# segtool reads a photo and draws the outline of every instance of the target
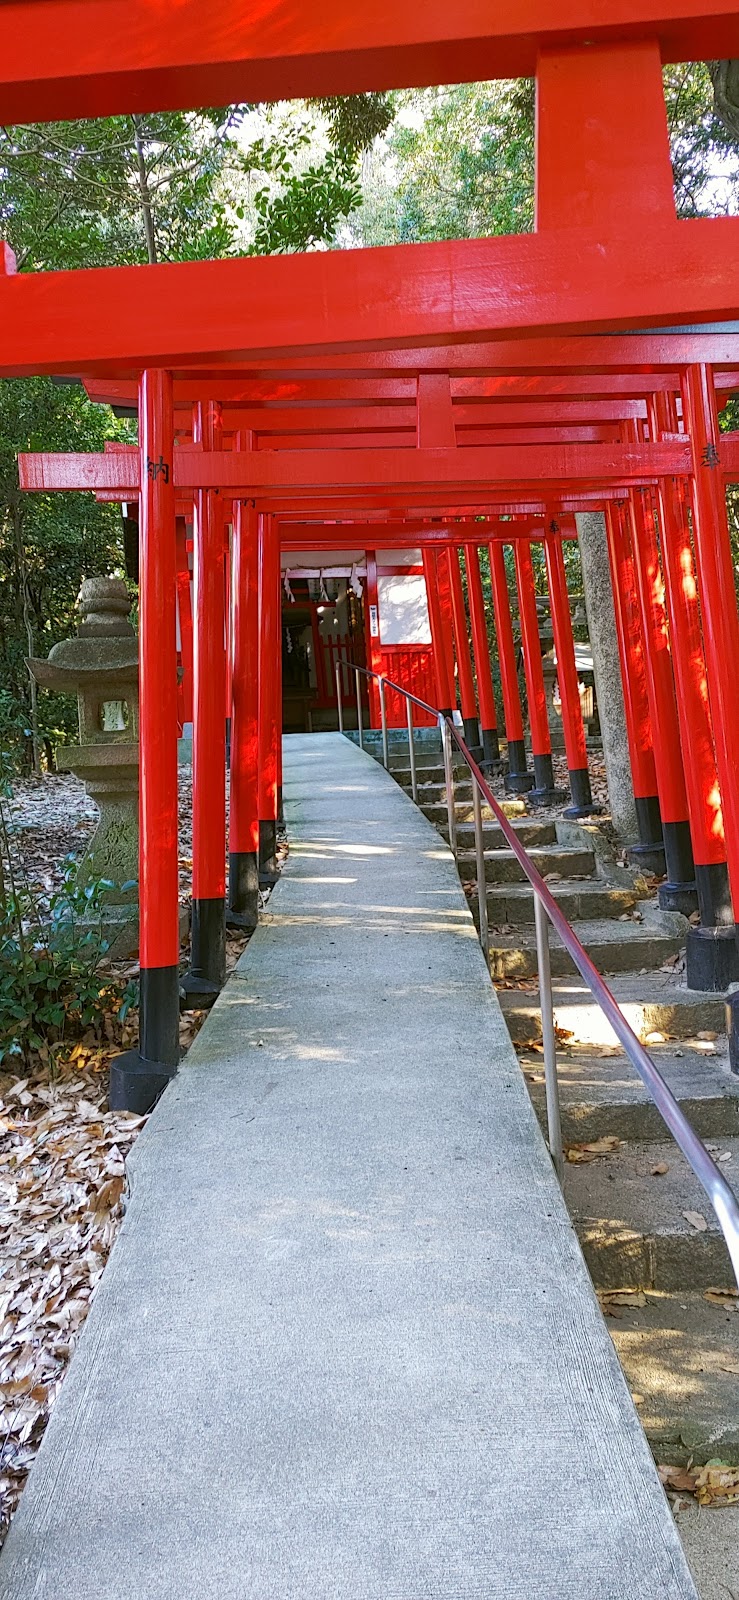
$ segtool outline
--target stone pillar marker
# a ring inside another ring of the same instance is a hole
[[[134,954],[138,947],[138,803],[139,755],[138,732],[138,640],[129,619],[130,601],[125,582],[118,578],[88,578],[82,584],[79,600],[80,620],[77,637],[54,645],[47,660],[30,659],[27,666],[41,688],[78,695],[80,744],[58,748],[57,761],[60,770],[72,771],[83,780],[100,813],[98,826],[79,867],[80,883],[107,878],[114,886],[104,895],[103,930],[115,956]]]
[[[582,568],[584,593],[611,812],[615,829],[625,843],[638,838],[636,811],[632,784],[610,570],[604,515],[600,512],[576,513],[576,521]]]

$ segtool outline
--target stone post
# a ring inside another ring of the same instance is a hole
[[[620,667],[604,516],[601,512],[575,514],[583,575],[583,583],[611,813],[616,831],[625,843],[638,838],[638,833],[627,738]]]

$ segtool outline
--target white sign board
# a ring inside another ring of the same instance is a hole
[[[386,646],[409,644],[430,645],[431,635],[428,611],[425,581],[423,574],[411,574],[402,576],[378,577],[377,583],[380,620],[380,643]]]

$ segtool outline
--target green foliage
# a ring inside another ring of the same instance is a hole
[[[20,763],[28,759],[32,716],[31,680],[24,662],[29,655],[47,655],[53,644],[76,631],[76,599],[84,576],[122,570],[122,527],[118,506],[97,503],[92,496],[81,494],[24,494],[18,488],[17,452],[21,450],[100,451],[106,439],[125,436],[127,425],[117,422],[108,408],[91,405],[80,386],[56,384],[49,377],[8,381],[0,385],[0,740]],[[76,722],[76,701],[41,691],[38,698],[39,735],[52,741],[73,732]]]
[[[231,253],[234,246],[234,225],[228,221],[218,188],[228,161],[241,155],[234,136],[241,120],[241,107],[206,112],[153,114],[0,129],[0,233],[16,250],[20,269],[57,269],[163,260],[199,259]]]
[[[76,863],[69,859],[60,891],[50,897],[48,916],[42,921],[39,907],[27,889],[7,886],[0,904],[0,1062],[8,1056],[21,1058],[27,1063],[36,1051],[55,1051],[81,1037],[88,1029],[101,1030],[105,1016],[112,1012],[122,1017],[134,998],[133,988],[116,983],[103,967],[109,946],[103,935],[101,911],[106,894],[113,886],[104,879],[80,885]]]
[[[716,115],[709,66],[704,63],[682,63],[664,68],[665,97],[671,136],[671,145],[677,207],[681,217],[718,214],[728,209],[736,211],[739,200],[739,140]]]
[[[529,231],[533,225],[534,152],[534,93],[532,80],[500,81],[407,91],[396,97],[396,118],[385,145],[370,161],[364,203],[353,227],[363,243],[379,244]]]
[[[377,137],[386,132],[394,117],[395,107],[394,97],[384,92],[362,94],[330,99],[324,98],[314,102],[323,114],[328,125],[329,137],[334,148],[348,160],[356,159],[368,149]]]
[[[260,190],[254,198],[259,218],[251,253],[263,255],[310,249],[317,244],[331,244],[335,233],[337,216],[347,215],[360,204],[361,194],[357,172],[332,150],[321,164],[312,164],[300,174],[291,173],[286,179],[281,192],[273,198],[267,189]]]

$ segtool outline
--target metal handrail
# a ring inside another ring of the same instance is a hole
[[[413,741],[412,704],[435,718],[441,732],[449,819],[450,846],[456,857],[453,744],[458,748],[472,776],[480,933],[486,960],[488,955],[487,901],[482,820],[482,799],[488,805],[533,890],[550,1154],[561,1180],[563,1173],[563,1151],[559,1102],[549,940],[549,925],[553,926],[653,1100],[661,1116],[699,1181],[714,1211],[725,1240],[735,1275],[739,1284],[739,1200],[682,1109],[659,1070],[629,1024],[614,997],[524,847],[451,718],[390,679],[353,663],[343,663],[355,676],[359,704],[359,672],[381,684],[380,699],[383,724],[383,763],[388,768],[388,744],[384,689],[390,688],[405,698],[408,706],[409,748]],[[344,732],[339,674],[342,664],[337,664],[337,689],[340,731]],[[418,798],[415,781],[413,799]]]

